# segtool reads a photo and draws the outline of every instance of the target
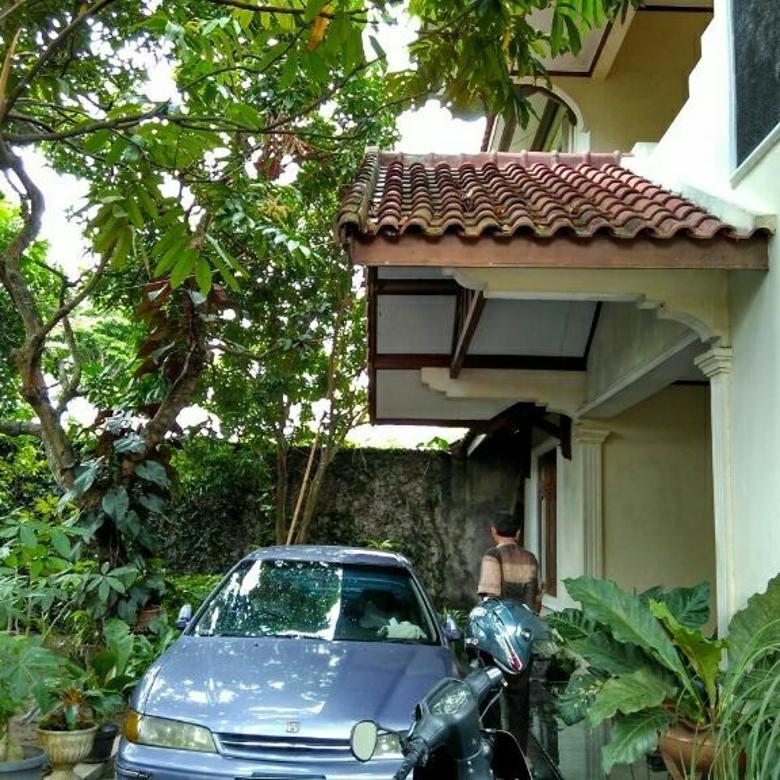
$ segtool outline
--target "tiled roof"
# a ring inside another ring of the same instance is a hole
[[[545,239],[560,234],[586,238],[599,234],[630,240],[639,236],[661,239],[683,236],[698,239],[748,237],[753,231],[741,232],[677,194],[664,189],[621,166],[619,154],[566,154],[535,152],[421,156],[369,150],[338,214],[337,229],[342,239],[355,234],[367,237],[411,233],[432,237],[453,233],[470,239],[489,234],[499,238],[525,234]]]

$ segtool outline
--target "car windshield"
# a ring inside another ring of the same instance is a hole
[[[305,638],[325,640],[402,642],[430,644],[438,640],[429,612],[412,577],[404,569],[319,562],[280,560],[255,560],[244,562],[232,572],[222,587],[206,606],[192,630],[197,636],[270,637]]]

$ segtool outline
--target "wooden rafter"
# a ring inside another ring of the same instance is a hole
[[[397,279],[377,278],[376,283],[376,292],[380,295],[457,295],[461,288],[456,281],[449,279]]]
[[[455,323],[453,330],[453,344],[450,365],[450,376],[454,379],[458,377],[463,366],[469,348],[485,306],[485,297],[482,291],[476,291],[465,288],[461,288],[456,306]]]
[[[463,369],[529,370],[550,371],[586,371],[586,362],[583,357],[572,356],[521,355],[501,354],[466,354],[462,365]],[[452,358],[451,354],[443,353],[378,353],[374,355],[373,366],[378,370],[402,370],[428,368],[446,368],[450,366]]]

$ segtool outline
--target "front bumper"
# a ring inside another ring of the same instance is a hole
[[[381,759],[363,764],[354,759],[347,761],[272,763],[227,757],[218,753],[212,754],[166,749],[133,744],[122,738],[115,766],[117,780],[286,780],[374,780],[391,780],[401,761]]]

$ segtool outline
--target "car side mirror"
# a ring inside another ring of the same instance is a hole
[[[370,760],[373,756],[376,750],[378,739],[378,726],[374,721],[359,721],[353,726],[350,738],[350,746],[353,756],[359,761],[364,763]]]
[[[443,634],[448,641],[452,642],[460,640],[462,638],[462,634],[454,618],[448,614],[445,619],[442,625]]]
[[[184,604],[179,611],[175,624],[176,628],[183,631],[191,621],[193,612],[191,604]]]

